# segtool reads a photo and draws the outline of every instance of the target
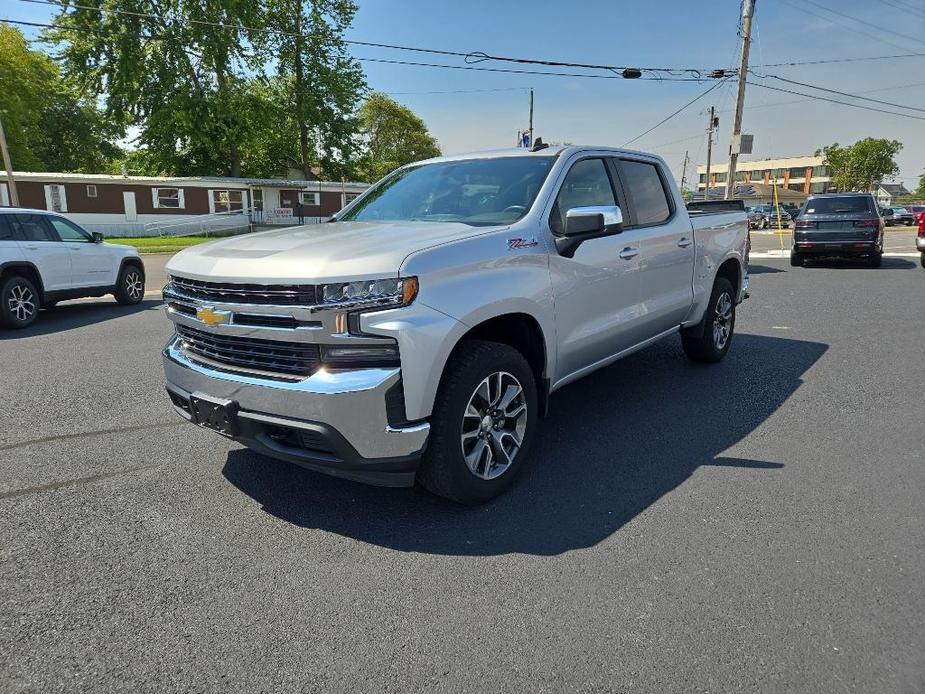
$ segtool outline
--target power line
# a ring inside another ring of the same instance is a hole
[[[748,106],[749,111],[759,109],[804,103],[814,100],[810,98],[808,99],[801,99],[757,104]],[[914,87],[925,86],[925,82],[914,83],[906,84],[861,91],[863,94],[909,88]],[[724,113],[732,109],[721,109],[716,113]]]
[[[461,90],[429,91],[393,92],[386,92],[386,94],[391,96],[408,95],[432,95],[455,94],[481,93],[494,92],[523,91],[528,91],[530,87],[510,87],[506,88],[477,89]]]
[[[925,18],[925,13],[918,9],[908,8],[897,2],[890,2],[887,0],[880,0],[881,3],[895,10],[899,10],[917,18],[921,19]]]
[[[921,37],[917,37],[901,33],[891,28],[883,27],[866,20],[859,19],[853,16],[840,11],[836,11],[814,0],[802,0],[818,8],[835,15],[855,22],[888,34],[913,41],[917,44],[921,42]]]
[[[752,66],[765,68],[770,67],[784,67],[844,63],[873,61],[917,57],[925,57],[925,53],[906,53],[883,56],[857,57],[849,58],[823,59],[808,61],[797,61],[763,64]]]
[[[757,82],[748,81],[747,84],[779,92],[802,96],[806,97],[813,100],[818,100],[855,108],[898,116],[925,121],[925,117],[917,116],[910,114],[885,110],[867,106],[840,101],[828,98],[787,89],[775,87]]]
[[[662,120],[641,134],[629,140],[622,145],[624,147],[640,139],[665,123],[705,96],[718,87],[726,82],[726,78],[712,85],[706,90]]]
[[[699,79],[705,70],[693,68],[642,67],[570,62],[544,59],[492,55],[482,51],[465,52],[373,42],[343,39],[344,44],[368,47],[417,52],[439,55],[462,57],[469,64],[493,61],[542,66],[601,70],[618,73],[631,69],[647,72],[665,73],[669,75],[688,74]],[[97,7],[73,3],[65,5],[56,0],[19,0],[27,3],[48,5],[57,7],[64,11],[70,8],[113,14],[162,20],[166,17],[154,13]],[[262,28],[198,19],[184,19],[184,23],[231,29],[234,30],[294,37],[299,35],[274,28]]]
[[[830,93],[879,104],[891,106],[925,113],[925,108],[921,108],[862,96],[818,86],[789,79],[774,75],[762,75],[750,70],[749,73],[757,77],[764,79],[775,79],[786,83]]]
[[[790,0],[779,0],[783,3],[801,12],[821,19],[831,24],[836,23],[855,33],[860,34],[902,50],[909,50],[908,47],[893,42],[871,33],[864,31],[840,21],[834,22],[832,18],[818,13],[811,10]]]

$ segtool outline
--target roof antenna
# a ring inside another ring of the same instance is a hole
[[[543,142],[541,137],[537,137],[530,151],[535,152],[545,149],[549,147],[549,145]]]

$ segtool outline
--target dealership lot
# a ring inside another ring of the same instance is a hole
[[[164,396],[159,353],[171,330],[154,297],[131,309],[103,300],[65,304],[25,331],[0,333],[0,602],[0,690],[411,690],[908,691],[925,689],[925,493],[925,308],[925,274],[914,257],[887,257],[879,270],[844,263],[794,270],[783,258],[752,262],[751,299],[741,307],[732,351],[723,363],[709,368],[690,365],[673,338],[555,394],[537,445],[541,454],[511,493],[482,508],[456,508],[421,491],[363,487],[262,458],[178,419]],[[152,262],[148,289],[157,290]]]

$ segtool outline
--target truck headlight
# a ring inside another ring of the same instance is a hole
[[[321,307],[345,310],[353,308],[387,308],[409,305],[418,293],[418,282],[416,277],[356,281],[345,283],[336,283],[321,285]]]

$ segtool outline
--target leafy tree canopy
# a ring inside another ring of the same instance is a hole
[[[824,157],[824,165],[831,169],[833,181],[840,191],[869,191],[886,177],[894,176],[900,171],[895,159],[903,144],[896,140],[878,139],[868,137],[849,146],[841,147],[838,143],[834,143],[815,153]]]
[[[363,180],[376,181],[395,169],[408,163],[441,155],[437,141],[430,134],[424,122],[409,109],[381,93],[373,93],[360,108],[358,114],[364,141],[364,150],[358,162],[358,175]]]

